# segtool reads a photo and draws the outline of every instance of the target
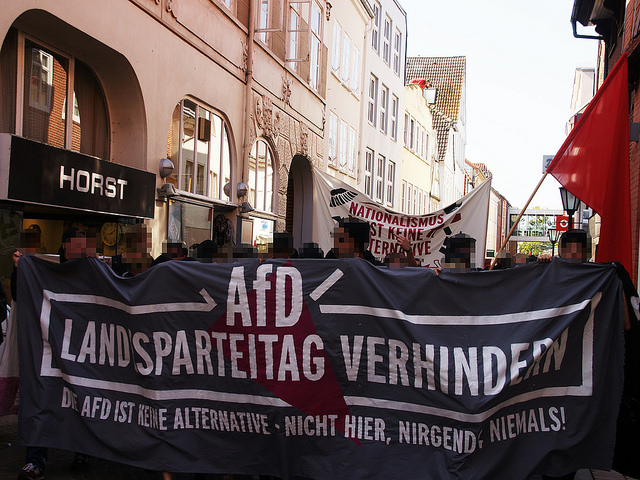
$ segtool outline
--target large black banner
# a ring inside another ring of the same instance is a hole
[[[446,479],[525,479],[535,473],[563,474],[581,467],[610,468],[622,382],[623,324],[621,285],[613,266],[600,264],[534,264],[503,271],[434,274],[430,269],[391,269],[375,267],[360,259],[228,263],[165,262],[134,278],[120,278],[98,260],[90,259],[57,265],[25,256],[19,263],[18,307],[21,389],[19,437],[22,444],[63,448],[155,470],[192,472],[269,474],[287,479],[294,474],[318,480],[413,478]]]

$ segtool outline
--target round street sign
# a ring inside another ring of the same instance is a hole
[[[556,230],[559,231],[566,231],[568,230],[569,222],[569,217],[567,216],[557,216],[556,219]]]

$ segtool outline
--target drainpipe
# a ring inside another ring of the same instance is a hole
[[[247,62],[245,76],[246,85],[245,86],[245,95],[244,128],[243,136],[242,163],[242,182],[248,183],[248,170],[249,166],[248,159],[252,145],[250,143],[252,95],[253,85],[253,61],[254,41],[255,29],[254,0],[249,0],[249,24],[247,40]],[[235,192],[237,187],[234,185],[232,190]]]

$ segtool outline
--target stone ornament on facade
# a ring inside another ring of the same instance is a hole
[[[246,41],[242,40],[241,42],[242,48],[242,57],[241,70],[245,73],[247,72],[248,66],[249,49],[249,45]]]
[[[177,4],[176,0],[166,0],[166,11],[172,15],[176,20],[177,18],[176,4]]]
[[[271,99],[264,95],[256,98],[254,109],[254,118],[257,128],[258,129],[262,130],[262,134],[265,136],[271,137],[275,143],[280,133],[282,125],[282,120],[280,111],[274,107]]]
[[[330,13],[332,6],[332,4],[328,2],[326,2],[325,10],[326,12],[326,20],[329,21],[330,19]]]
[[[309,157],[309,144],[308,140],[309,134],[309,129],[307,125],[301,122],[300,127],[299,137],[300,141],[299,150],[302,155]]]
[[[291,89],[292,81],[284,76],[282,78],[282,95],[283,101],[285,105],[290,105],[290,98],[292,93]]]

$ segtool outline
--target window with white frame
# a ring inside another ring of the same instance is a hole
[[[309,65],[307,81],[312,88],[317,91],[320,84],[320,66],[322,62],[322,42],[323,10],[317,0],[289,0],[289,14],[287,26],[287,54],[285,60],[288,66],[300,72],[299,64]],[[282,26],[277,26],[279,15],[270,15],[276,20],[271,20],[269,12],[269,5],[271,0],[260,0],[257,34],[264,43],[269,39],[264,35],[268,32],[278,32],[282,30]],[[337,48],[339,58],[339,41],[331,48]],[[338,69],[340,60],[336,57],[335,61]],[[332,49],[332,69],[334,60],[333,56],[335,52]],[[340,36],[338,32],[334,30],[334,35]]]
[[[410,117],[408,113],[405,113],[404,118],[404,146],[409,149],[409,129],[410,125],[409,120]]]
[[[353,93],[357,95],[359,93],[360,71],[360,51],[355,46],[352,53],[351,77],[350,88]]]
[[[319,87],[319,79],[321,59],[322,31],[322,13],[321,9],[317,3],[313,0],[311,8],[311,14],[310,23],[311,27],[310,50],[309,56],[310,60],[309,85],[316,91]]]
[[[372,195],[373,168],[374,166],[374,151],[369,148],[367,148],[365,152],[365,160],[363,180],[364,184],[364,193],[371,197]]]
[[[339,166],[341,170],[345,170],[347,165],[347,161],[348,131],[348,125],[344,120],[340,120],[339,145],[339,151],[338,155],[339,159]]]
[[[380,96],[379,113],[380,117],[379,126],[381,131],[386,134],[387,132],[388,107],[389,89],[384,85],[382,85]]]
[[[350,127],[349,132],[348,155],[348,171],[351,175],[355,175],[356,168],[357,152],[357,133],[354,128]]]
[[[369,93],[367,117],[369,122],[374,126],[376,125],[376,113],[378,86],[378,78],[372,75],[369,82]]]
[[[269,29],[269,6],[270,0],[260,0],[259,9],[259,13],[258,26],[260,30]],[[258,37],[262,43],[267,43],[268,38],[266,30],[258,33]]]
[[[417,206],[418,188],[415,186],[413,186],[412,204],[411,209],[411,214],[417,214],[417,211],[416,206]]]
[[[413,186],[410,182],[407,185],[407,190],[406,205],[405,212],[409,214],[412,214],[411,210],[413,191]]]
[[[424,147],[425,159],[429,160],[430,150],[430,140],[428,132],[425,132],[425,145]]]
[[[415,121],[412,117],[410,120],[410,142],[409,146],[410,150],[414,151],[415,147]]]
[[[254,143],[249,156],[249,202],[256,210],[269,212],[273,212],[273,185],[274,179],[273,170],[273,154],[269,145],[264,139],[259,139]]]
[[[329,161],[331,165],[337,165],[337,153],[338,131],[338,120],[336,115],[332,112],[330,112],[329,117],[329,123],[328,127],[329,131],[329,138],[328,155]]]
[[[400,77],[401,69],[401,63],[402,33],[397,29],[396,29],[394,37],[393,62],[393,69],[396,74]]]
[[[232,4],[232,0],[222,0],[222,3],[229,9],[231,9]]]
[[[341,50],[341,46],[342,30],[340,25],[335,21],[333,29],[332,58],[331,67],[334,72],[338,71],[340,67],[341,57],[340,58]]]
[[[29,106],[48,113],[51,109],[52,104],[53,76],[54,71],[53,64],[54,55],[40,48],[33,47],[29,49],[31,54],[29,85],[28,89],[29,93]]]
[[[392,22],[390,18],[386,16],[384,21],[383,38],[383,59],[387,65],[390,65],[391,59],[391,40]]]
[[[301,18],[298,3],[294,2],[290,3],[289,14],[288,42],[287,57],[292,60],[288,62],[289,67],[298,72],[298,62],[296,61],[300,55],[299,56],[300,35],[302,30],[301,27]]]
[[[407,184],[406,180],[402,180],[401,193],[401,210],[403,213],[407,213],[406,209],[407,193]]]
[[[351,39],[346,35],[344,35],[343,44],[341,74],[341,79],[345,84],[349,85],[349,82],[351,70],[350,66],[351,52]]]
[[[393,206],[394,202],[394,198],[395,174],[395,162],[388,159],[386,169],[386,202],[389,206]]]
[[[175,108],[172,118],[168,144],[168,156],[176,166],[174,172],[167,180],[179,189],[212,198],[229,201],[229,197],[224,193],[224,186],[231,181],[231,167],[230,142],[227,124],[222,117],[206,106],[189,99],[183,99]]]
[[[109,160],[109,122],[106,98],[95,74],[88,65],[71,56],[32,40],[19,32],[17,38],[23,52],[19,70],[4,69],[4,75],[0,74],[0,85],[4,84],[4,92],[9,92],[11,83],[23,85],[19,90],[21,97],[17,101],[22,119],[21,126],[15,125],[15,110],[11,113],[3,111],[0,116],[11,122],[10,131],[16,128],[21,136],[45,144]],[[73,90],[68,89],[68,85],[73,85]]]
[[[379,54],[380,38],[381,8],[379,3],[376,1],[374,1],[372,7],[374,15],[373,19],[372,34],[371,38],[372,40],[371,47]]]
[[[376,164],[375,181],[374,179],[375,187],[374,191],[375,195],[375,200],[382,203],[384,199],[385,171],[385,156],[378,154]]]
[[[398,116],[399,100],[397,96],[393,95],[392,94],[390,110],[391,124],[390,134],[393,141],[397,141],[397,129],[398,125],[397,124]]]

